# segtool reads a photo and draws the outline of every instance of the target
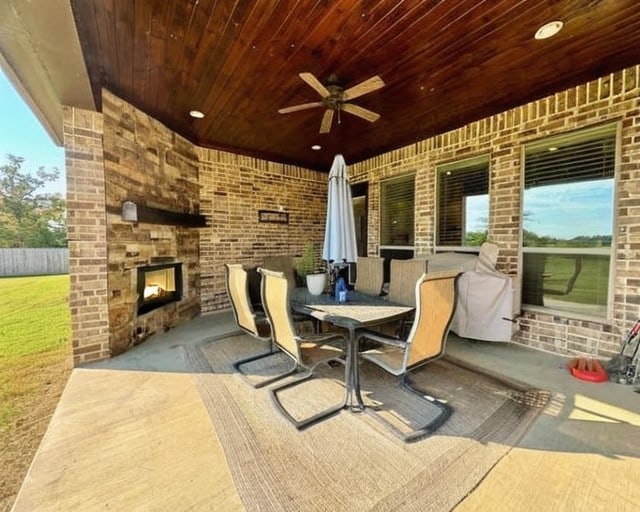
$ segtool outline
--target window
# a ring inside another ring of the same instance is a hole
[[[412,175],[396,179],[381,182],[380,187],[380,246],[389,246],[412,247],[414,243],[414,211],[415,177]]]
[[[609,294],[611,250],[613,220],[614,180],[616,140],[615,126],[607,126],[541,141],[525,148],[524,190],[523,197],[523,278],[522,303],[597,317],[606,317]]]
[[[439,166],[437,172],[437,215],[436,250],[452,250],[464,247],[480,247],[487,237],[489,210],[489,200],[488,191],[489,183],[488,172],[489,162],[488,155],[463,161]]]

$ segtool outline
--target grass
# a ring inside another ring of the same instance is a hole
[[[608,257],[596,256],[583,256],[582,267],[573,287],[568,293],[562,295],[563,291],[567,291],[568,282],[575,272],[575,266],[574,257],[553,256],[548,258],[544,271],[549,273],[549,278],[545,280],[545,287],[561,294],[557,299],[583,304],[606,305],[607,301],[609,262]]]
[[[0,278],[0,510],[8,510],[44,433],[70,373],[72,365],[70,334],[70,313],[68,305],[69,281],[68,275]]]
[[[541,305],[553,302],[553,308],[581,313],[586,312],[590,314],[599,315],[605,314],[608,296],[609,272],[609,255],[585,255],[578,257],[574,255],[558,254],[545,254],[525,253],[524,264],[526,271],[523,277],[523,304]]]
[[[0,358],[14,358],[19,356],[59,350],[68,346],[70,331],[70,315],[68,307],[69,279],[68,275],[56,275],[52,276],[0,278]]]

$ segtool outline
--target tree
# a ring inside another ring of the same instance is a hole
[[[464,245],[466,246],[477,247],[481,246],[483,243],[487,241],[488,231],[480,231],[468,232],[466,233]]]
[[[0,247],[6,248],[17,247],[66,247],[65,202],[60,194],[37,193],[45,184],[56,180],[60,174],[58,168],[48,171],[41,166],[35,174],[30,174],[22,170],[23,158],[9,154],[5,165],[0,166]]]

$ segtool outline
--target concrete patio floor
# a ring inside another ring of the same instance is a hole
[[[74,369],[14,505],[14,511],[59,510],[243,510],[221,446],[184,357],[183,347],[237,331],[230,311],[197,318],[166,333],[159,334],[118,357]],[[596,384],[576,380],[568,374],[565,358],[503,343],[470,342],[451,335],[446,353],[482,368],[553,392],[552,401],[520,442],[455,510],[555,510],[640,510],[640,396],[632,387],[607,382]]]

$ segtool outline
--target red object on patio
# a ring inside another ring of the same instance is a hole
[[[602,382],[608,380],[608,376],[601,363],[597,359],[575,358],[568,363],[568,368],[573,376],[578,379],[593,382]]]

